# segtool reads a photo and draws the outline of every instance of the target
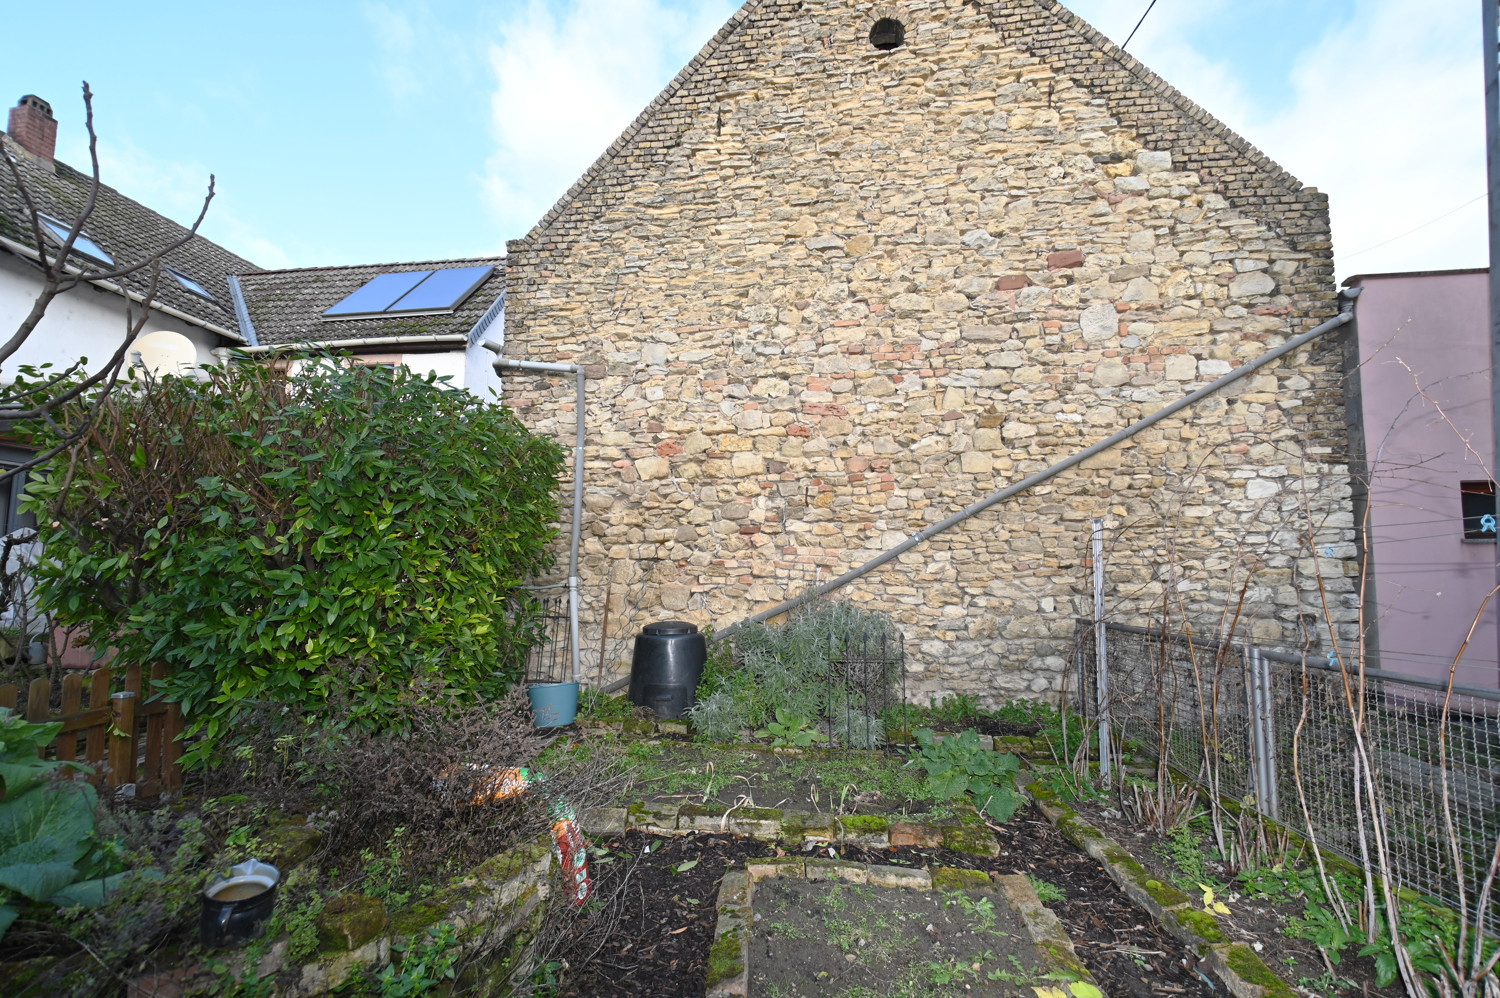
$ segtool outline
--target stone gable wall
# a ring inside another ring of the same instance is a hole
[[[1326,204],[1049,0],[763,1],[749,3],[530,235],[511,245],[506,355],[586,364],[589,372],[584,661],[597,662],[603,592],[611,594],[606,666],[628,666],[630,636],[648,620],[672,615],[721,626],[851,568],[935,521],[1092,443],[1334,314]],[[1089,519],[1108,520],[1110,612],[1132,621],[1169,611],[1210,627],[1233,605],[1263,644],[1300,644],[1309,620],[1352,618],[1352,539],[1337,337],[1330,337],[1025,496],[965,522],[843,592],[892,611],[903,622],[916,692],[969,692],[987,699],[1059,689],[1072,648],[1073,618],[1090,604]],[[571,384],[512,376],[505,397],[535,429],[571,438]],[[907,44],[889,53],[868,45],[869,26],[888,15],[906,24]]]

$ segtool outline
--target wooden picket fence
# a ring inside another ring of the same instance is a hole
[[[139,798],[180,791],[183,720],[180,705],[165,701],[148,686],[143,686],[143,670],[138,664],[125,668],[124,691],[111,693],[111,685],[117,670],[104,666],[88,675],[67,675],[62,684],[60,713],[51,714],[53,687],[48,679],[34,679],[28,689],[26,720],[39,723],[63,722],[63,729],[45,752],[60,760],[86,762],[92,769],[88,781],[112,790],[132,783]],[[0,707],[15,708],[19,691],[15,685],[0,686]],[[164,664],[156,664],[149,673],[152,680],[164,679],[167,673]],[[88,686],[88,702],[84,703],[85,682]]]

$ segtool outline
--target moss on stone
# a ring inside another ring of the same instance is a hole
[[[1266,995],[1282,998],[1292,998],[1295,993],[1289,985],[1274,974],[1256,954],[1247,946],[1237,944],[1227,948],[1223,953],[1225,962],[1231,971],[1248,983],[1263,989]]]
[[[1056,802],[1058,795],[1055,790],[1043,782],[1037,781],[1025,787],[1026,792],[1038,801]]]
[[[781,809],[767,808],[746,807],[733,810],[732,819],[740,819],[770,821],[783,821],[785,813]]]
[[[508,880],[520,874],[526,867],[542,858],[551,848],[544,840],[517,846],[496,855],[485,861],[473,870],[472,877],[481,880]]]
[[[1217,920],[1209,913],[1191,908],[1166,911],[1166,917],[1172,919],[1185,929],[1206,943],[1214,944],[1226,942],[1227,938],[1220,927]]]
[[[710,989],[718,984],[736,977],[744,971],[743,954],[740,930],[732,930],[717,938],[710,951],[706,984]]]
[[[933,888],[944,890],[964,890],[985,888],[992,886],[992,879],[981,871],[953,868],[938,867],[931,870],[930,874]]]
[[[378,899],[356,894],[338,896],[328,901],[316,921],[318,948],[321,953],[333,953],[355,950],[381,934],[389,922],[384,904]]]
[[[1089,980],[1088,970],[1080,961],[1075,952],[1068,946],[1050,940],[1042,939],[1033,941],[1045,967],[1050,973],[1064,975],[1079,980]]]
[[[986,856],[998,855],[999,848],[992,834],[985,828],[974,828],[962,826],[948,826],[943,828],[943,847],[953,851]]]
[[[285,824],[270,829],[259,836],[264,847],[268,862],[281,870],[284,874],[308,859],[320,844],[323,834],[320,830],[302,825]]]
[[[652,722],[637,718],[630,718],[623,721],[622,726],[623,733],[647,736],[653,733],[653,727]]]
[[[889,831],[890,823],[886,818],[874,815],[851,815],[838,818],[840,825],[847,831],[858,834],[872,834],[885,832]]]
[[[419,936],[425,933],[427,929],[440,924],[448,915],[448,906],[437,899],[433,898],[417,902],[389,918],[389,927],[394,934],[400,936]]]
[[[723,806],[708,806],[692,803],[681,805],[678,810],[679,817],[687,818],[702,817],[723,817],[729,809]],[[737,811],[736,814],[742,813]]]

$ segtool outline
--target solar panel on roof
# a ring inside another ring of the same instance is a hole
[[[324,318],[335,319],[384,315],[445,312],[454,310],[476,290],[495,270],[492,265],[379,275],[322,314]]]
[[[111,255],[85,234],[80,232],[74,241],[73,251],[78,254],[107,265],[113,265],[115,261]],[[71,230],[71,226],[49,216],[41,215],[40,220],[43,226],[50,232],[60,245],[65,244]]]
[[[427,271],[379,275],[323,313],[324,317],[348,317],[383,313],[399,299],[426,279],[433,272]]]
[[[386,311],[391,313],[444,310],[452,309],[469,296],[494,270],[492,265],[438,270],[407,294],[390,306]]]

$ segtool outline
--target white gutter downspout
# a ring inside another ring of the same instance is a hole
[[[481,346],[496,354],[493,366],[498,375],[505,369],[551,374],[574,375],[576,380],[576,419],[574,461],[574,495],[568,584],[570,608],[570,619],[573,683],[581,682],[578,610],[578,572],[583,499],[584,456],[586,425],[585,402],[586,380],[583,368],[578,365],[535,362],[512,360],[500,356],[504,346],[492,340],[485,340]]]
[[[228,329],[206,321],[159,302],[147,303],[144,295],[129,290],[111,281],[88,279],[81,269],[65,263],[65,270],[71,275],[84,277],[87,283],[119,294],[132,301],[148,305],[151,310],[160,312],[240,343],[248,342],[246,338]],[[0,236],[0,246],[16,254],[40,262],[40,254],[25,245]]]
[[[1323,335],[1353,321],[1352,295],[1345,294],[1348,310],[1239,367],[1222,377],[1112,435],[1019,482],[998,491],[955,514],[925,529],[856,568],[796,598],[755,614],[718,632],[720,636],[728,635],[745,623],[762,622],[783,614],[852,582],[939,534],[985,510],[1033,488],[1136,435],[1145,429],[1193,405],[1273,361],[1294,351]]]

